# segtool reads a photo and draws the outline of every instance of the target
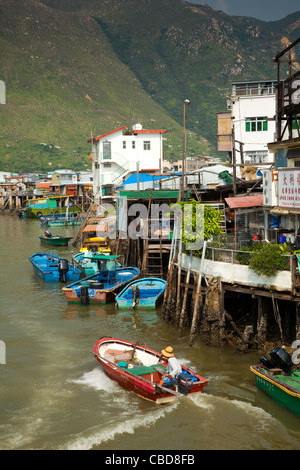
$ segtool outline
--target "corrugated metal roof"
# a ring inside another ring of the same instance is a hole
[[[259,195],[245,196],[233,197],[229,198],[225,198],[225,201],[227,204],[231,209],[242,208],[253,207],[262,206],[263,204],[263,195],[261,194],[257,194]]]

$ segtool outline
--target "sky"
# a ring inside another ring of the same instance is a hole
[[[231,16],[248,16],[265,21],[274,21],[279,20],[292,13],[300,10],[300,0],[187,0],[190,2],[196,4],[206,4],[217,10],[221,10]]]

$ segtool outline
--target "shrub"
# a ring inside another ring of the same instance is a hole
[[[271,276],[276,275],[278,271],[283,270],[289,270],[289,258],[282,256],[287,254],[288,256],[289,252],[287,245],[281,245],[269,243],[267,244],[261,244],[261,248],[253,251],[250,256],[249,268],[254,270],[256,273],[267,276]]]

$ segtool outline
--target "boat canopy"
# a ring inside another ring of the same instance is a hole
[[[94,255],[89,258],[88,256],[87,258],[95,260],[95,259],[98,260],[114,260],[119,258],[123,256],[121,255],[106,255],[95,253]]]

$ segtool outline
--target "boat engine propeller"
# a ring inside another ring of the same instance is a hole
[[[87,286],[81,286],[80,289],[80,298],[81,304],[86,305],[88,305],[90,302],[89,294]]]
[[[178,392],[179,392],[186,396],[187,395],[189,390],[193,388],[193,379],[186,374],[182,374],[182,373],[178,375],[176,379]]]
[[[140,296],[140,291],[138,286],[137,285],[133,285],[132,288],[133,297],[132,300],[132,307],[135,308]]]
[[[59,276],[59,280],[62,282],[66,282],[66,273],[67,273],[69,269],[69,265],[68,260],[64,259],[60,259],[58,264]]]

